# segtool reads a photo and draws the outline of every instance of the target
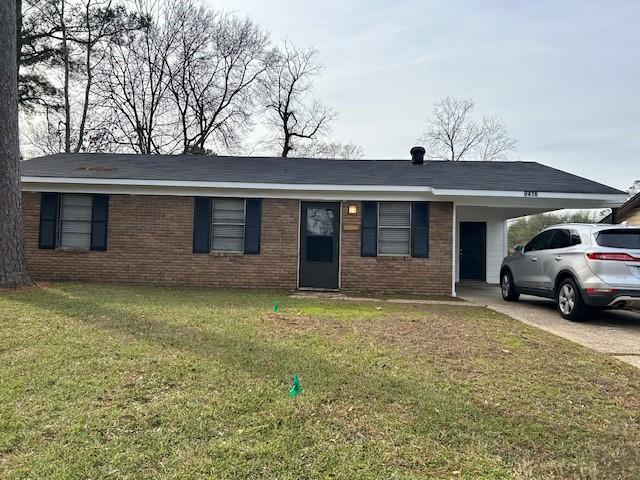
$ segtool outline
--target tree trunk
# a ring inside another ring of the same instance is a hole
[[[64,64],[64,152],[71,152],[71,103],[69,99],[69,77],[70,73],[69,62],[69,40],[67,37],[67,25],[65,15],[66,0],[62,0],[60,10],[60,29],[62,33],[62,61]]]
[[[291,145],[290,144],[291,140],[288,129],[287,130],[286,124],[283,129],[284,136],[283,143],[283,147],[281,155],[284,158],[288,157],[288,155],[291,149]]]
[[[22,0],[16,0],[16,53],[17,73],[16,77],[18,78],[20,68],[21,58],[22,36]]]
[[[86,17],[87,39],[86,46],[86,60],[85,70],[87,78],[85,86],[83,109],[78,134],[78,140],[74,152],[77,153],[81,150],[84,140],[84,136],[86,125],[86,121],[88,113],[88,107],[90,100],[90,96],[93,79],[93,70],[91,64],[91,57],[93,45],[91,22],[90,0],[86,5],[85,15]]]
[[[21,197],[20,162],[18,127],[17,64],[16,51],[16,7],[15,0],[2,0],[0,4],[0,116],[1,120],[0,125],[0,288],[15,288],[30,285],[31,281],[25,263]]]
[[[64,151],[67,152],[71,152],[71,126],[69,85],[70,79],[70,62],[68,46],[68,40],[65,14],[66,0],[62,0],[60,14],[60,22],[62,38],[62,52],[64,68],[64,84],[63,88],[64,96],[65,128]]]

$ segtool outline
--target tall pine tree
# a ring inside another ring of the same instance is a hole
[[[2,121],[0,125],[0,288],[16,288],[32,284],[27,269],[24,254],[24,246],[21,199],[20,162],[18,124],[17,64],[16,45],[16,0],[2,0],[0,4],[0,117]]]

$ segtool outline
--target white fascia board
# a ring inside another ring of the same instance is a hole
[[[550,192],[541,191],[536,193],[536,196],[529,197],[524,195],[523,191],[478,190],[445,189],[433,189],[434,195],[441,196],[453,196],[457,197],[464,196],[502,197],[525,198],[531,200],[538,198],[567,199],[601,200],[618,201],[623,198],[627,198],[627,194],[600,194],[574,193]]]
[[[276,183],[205,182],[195,181],[151,180],[22,176],[23,190],[30,191],[87,192],[122,194],[194,196],[202,195],[245,196],[248,191],[253,195],[268,198],[282,198],[342,200],[374,200],[378,199],[401,200],[426,200],[430,199],[455,202],[460,205],[470,205],[536,207],[547,209],[556,208],[598,208],[621,205],[627,199],[625,194],[596,194],[537,192],[537,197],[526,197],[524,192],[516,191],[450,189],[435,189],[425,186],[361,185],[298,184]]]
[[[22,191],[73,193],[90,193],[169,196],[206,196],[239,197],[255,196],[261,198],[274,198],[322,201],[357,200],[419,201],[434,198],[425,188],[414,188],[396,189],[383,186],[370,190],[361,187],[353,189],[344,186],[340,189],[330,189],[298,188],[294,189],[284,188],[280,185],[267,184],[267,188],[261,188],[266,184],[250,184],[230,183],[223,185],[179,186],[138,185],[134,184],[94,183],[85,182],[75,183],[53,182],[49,181],[45,183],[35,182],[23,182]]]
[[[472,190],[434,190],[432,194],[442,201],[454,201],[457,205],[466,206],[509,207],[548,210],[570,208],[602,208],[619,206],[626,198],[626,194],[594,194],[550,192],[536,192],[536,196],[525,196],[524,192],[510,191],[496,191],[488,190],[484,191]]]
[[[432,191],[432,187],[415,186],[367,185],[345,185],[311,184],[263,183],[221,182],[185,181],[163,180],[145,180],[123,179],[88,178],[43,177],[22,176],[22,183],[44,183],[67,184],[94,185],[148,186],[173,187],[208,188],[217,188],[224,189],[229,188],[239,190],[276,190],[313,191],[368,191],[411,192],[419,192],[423,193]]]

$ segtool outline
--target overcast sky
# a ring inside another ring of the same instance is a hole
[[[626,190],[640,173],[640,0],[511,1],[391,0],[224,0],[212,2],[218,8],[250,16],[278,41],[287,38],[298,45],[316,47],[325,69],[317,84],[317,97],[340,113],[333,130],[334,139],[363,145],[366,158],[409,158],[408,150],[421,135],[434,102],[447,96],[474,98],[478,114],[499,115],[520,143],[514,159],[537,161]]]

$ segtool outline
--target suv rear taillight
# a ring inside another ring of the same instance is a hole
[[[632,262],[640,262],[640,258],[631,255],[626,253],[616,252],[593,252],[585,254],[589,260],[617,261]]]

